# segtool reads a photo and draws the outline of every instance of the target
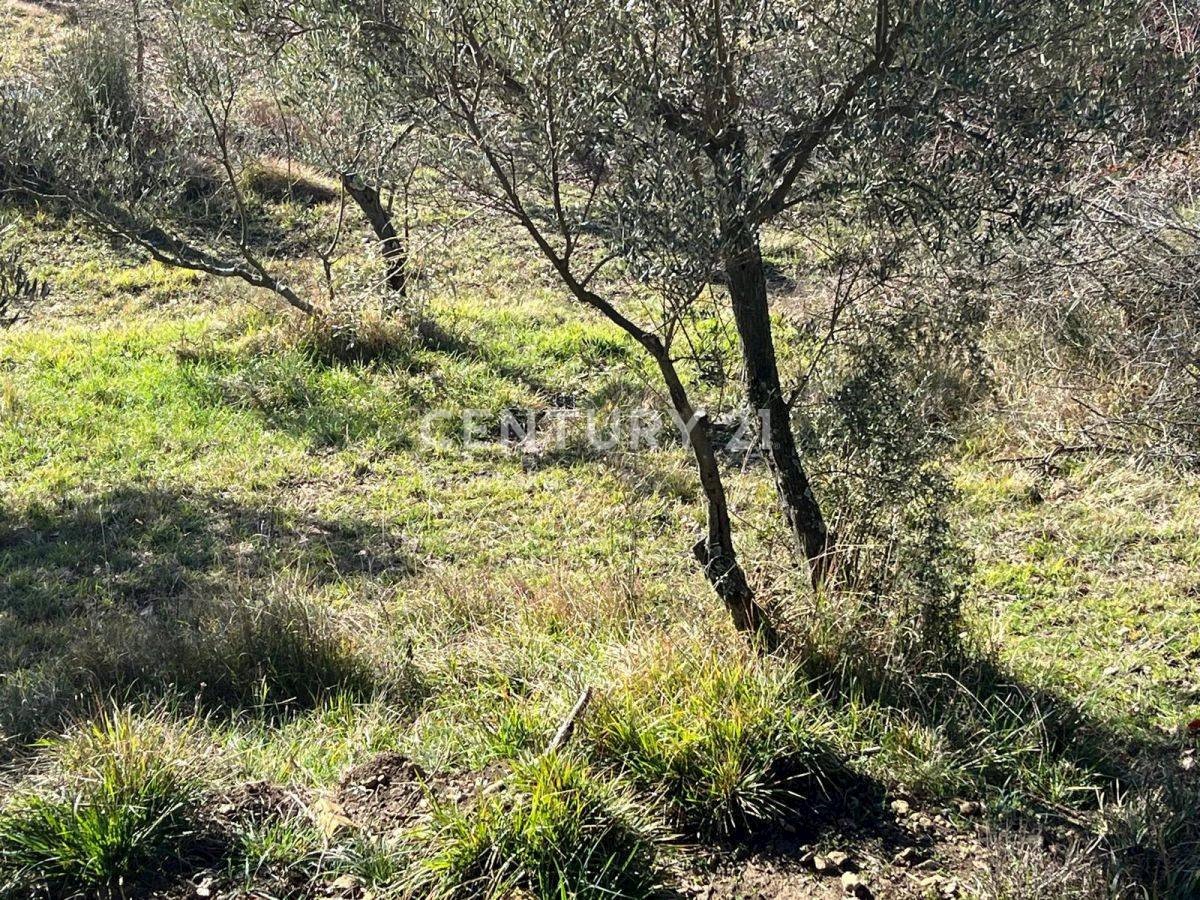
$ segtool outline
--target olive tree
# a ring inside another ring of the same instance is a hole
[[[259,35],[263,57],[271,59],[279,75],[282,131],[288,155],[297,155],[322,170],[336,173],[345,192],[358,206],[376,238],[384,264],[384,286],[399,298],[405,298],[412,276],[407,231],[407,187],[415,174],[419,153],[415,148],[416,127],[421,98],[406,82],[394,59],[379,61],[364,52],[359,20],[331,9],[317,18],[302,3],[247,5],[242,11],[246,29]],[[399,193],[404,193],[404,219],[398,222],[393,206]]]
[[[7,85],[0,108],[0,187],[61,203],[85,222],[130,242],[164,264],[237,280],[270,292],[307,316],[323,312],[322,302],[296,285],[273,257],[286,255],[272,246],[288,242],[277,223],[250,190],[251,174],[264,157],[282,154],[332,170],[379,240],[387,290],[403,295],[407,284],[407,249],[379,189],[380,180],[395,170],[411,128],[397,104],[356,109],[345,98],[353,92],[330,89],[292,75],[330,57],[334,50],[309,42],[307,33],[260,29],[250,7],[210,0],[138,6],[138,51],[128,48],[121,23],[70,36],[38,79]],[[334,245],[318,251],[327,265]],[[146,44],[153,49],[151,66],[144,62]],[[359,69],[343,60],[341,70],[351,74]],[[289,129],[298,121],[308,126],[298,134]],[[339,104],[337,122],[330,116],[333,102]]]
[[[255,150],[238,119],[253,72],[247,56],[237,51],[238,35],[205,27],[201,22],[172,9],[155,21],[164,64],[156,91],[136,89],[127,50],[117,30],[91,31],[69,37],[40,80],[15,87],[0,111],[0,168],[5,188],[61,203],[86,223],[135,244],[161,263],[239,280],[271,292],[307,315],[317,312],[317,304],[286,281],[255,246],[254,234],[266,221],[246,196],[244,171]]]
[[[357,15],[366,50],[374,60],[404,59],[437,107],[427,126],[441,142],[441,167],[523,228],[573,297],[620,327],[654,359],[676,414],[690,424],[690,440],[708,505],[710,526],[696,553],[740,628],[772,635],[734,554],[728,507],[706,417],[691,401],[673,342],[681,315],[707,282],[720,282],[739,337],[746,403],[762,417],[764,448],[785,521],[820,584],[834,543],[793,429],[795,397],[781,376],[762,239],[765,233],[841,217],[848,231],[877,235],[890,249],[877,257],[875,277],[883,281],[912,253],[928,259],[950,248],[986,264],[1003,235],[1024,234],[1070,210],[1071,173],[1080,159],[1113,158],[1153,120],[1157,81],[1145,76],[1156,51],[1134,0],[861,0],[667,0],[510,0],[316,3],[313,7]],[[662,296],[661,315],[649,315],[642,291],[619,288],[625,279]]]
[[[847,233],[871,237],[871,278],[884,282],[913,257],[925,264],[950,251],[986,265],[1005,235],[1032,237],[1040,223],[1067,215],[1077,166],[1118,159],[1159,122],[1163,79],[1139,0],[482,0],[317,0],[250,4],[210,0],[200,17],[169,12],[168,87],[156,119],[170,124],[143,135],[106,94],[91,93],[80,117],[46,116],[56,130],[27,146],[5,134],[0,166],[56,185],[89,216],[135,241],[166,262],[238,277],[275,291],[299,309],[314,308],[259,260],[247,235],[252,211],[239,190],[239,166],[256,149],[238,128],[243,84],[260,80],[264,42],[272,59],[292,60],[285,106],[307,118],[308,145],[372,205],[394,168],[393,149],[420,122],[434,165],[522,229],[573,298],[621,328],[651,359],[688,437],[707,504],[708,528],[695,553],[738,627],[773,645],[776,636],[736,557],[729,508],[709,417],[697,401],[682,342],[698,301],[716,285],[737,331],[746,403],[762,420],[764,450],[786,525],[820,585],[835,545],[794,428],[799,386],[784,383],[762,239],[782,227],[800,231],[837,218]],[[224,186],[201,197],[219,216],[223,253],[189,242],[190,229],[166,230],[149,198],[192,191],[199,158]]]

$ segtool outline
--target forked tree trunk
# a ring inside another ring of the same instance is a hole
[[[728,279],[732,310],[742,346],[747,399],[763,418],[764,453],[773,476],[780,504],[790,529],[806,556],[814,585],[819,586],[824,581],[831,541],[826,523],[797,449],[790,421],[790,410],[781,386],[770,320],[765,269],[757,236],[740,222],[725,231],[724,269]]]
[[[344,173],[342,177],[343,186],[362,211],[380,244],[385,266],[385,280],[388,290],[401,297],[406,296],[408,280],[408,254],[405,242],[397,230],[388,209],[383,205],[378,189],[366,183],[355,173]]]
[[[708,527],[706,536],[692,550],[702,566],[706,578],[731,615],[735,626],[765,651],[775,650],[779,642],[778,634],[755,597],[736,556],[726,495],[706,416],[696,414],[667,348],[658,335],[641,328],[575,276],[567,258],[558,253],[525,210],[509,172],[484,145],[487,161],[507,196],[517,219],[578,301],[600,313],[641,345],[654,360],[662,375],[675,413],[690,430],[690,441],[706,500]],[[473,134],[482,144],[482,134],[476,122],[468,118]]]
[[[712,443],[710,424],[706,414],[695,411],[668,353],[657,336],[646,334],[639,340],[657,363],[667,386],[673,409],[689,431],[689,441],[694,455],[707,509],[707,535],[693,546],[693,551],[714,591],[725,605],[738,629],[754,638],[761,648],[769,652],[778,646],[779,638],[766,613],[757,602],[734,550],[728,505],[718,460]]]

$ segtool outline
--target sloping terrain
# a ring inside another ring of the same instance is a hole
[[[131,896],[444,896],[453,884],[542,896],[837,897],[1102,897],[1120,888],[1183,897],[1200,888],[1197,745],[1200,734],[1200,501],[1194,473],[1113,453],[1034,459],[1006,418],[1029,397],[1011,384],[1005,410],[985,398],[950,467],[957,490],[954,530],[972,560],[960,657],[912,675],[880,671],[840,629],[852,618],[835,597],[814,598],[775,513],[769,480],[751,458],[728,459],[741,554],[792,643],[766,659],[746,648],[696,570],[689,547],[703,525],[694,477],[683,448],[593,450],[581,441],[517,447],[490,430],[506,409],[572,410],[656,400],[642,363],[615,329],[573,308],[512,233],[487,221],[455,244],[422,307],[421,320],[341,342],[241,286],[166,269],[83,231],[53,209],[11,205],[8,243],[54,285],[50,305],[0,337],[0,738],[7,796],[0,811],[0,895],[99,893],[109,873],[121,871]],[[56,8],[8,3],[3,46],[25,41]],[[561,751],[545,750],[584,690],[593,692]],[[461,410],[478,409],[483,439],[466,445],[454,431]],[[297,215],[332,218],[334,205],[318,193],[291,202]],[[436,211],[424,211],[416,232],[431,248],[442,239]],[[374,262],[365,239],[346,268]]]

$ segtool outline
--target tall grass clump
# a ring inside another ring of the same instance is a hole
[[[293,320],[285,341],[325,365],[350,364],[368,364],[376,361],[406,366],[412,364],[412,357],[418,346],[418,335],[411,316],[399,314],[391,315],[365,304],[358,304],[327,315]]]
[[[56,765],[39,784],[20,788],[0,812],[0,896],[17,898],[40,894],[60,897],[113,895],[128,892],[166,870],[194,849],[196,814],[203,797],[203,770],[191,738],[154,719],[139,718],[126,711],[115,711],[67,736],[55,749]]]
[[[195,698],[208,707],[273,709],[279,711],[315,708],[330,696],[345,694],[362,700],[395,687],[395,694],[408,694],[413,686],[409,668],[368,646],[368,639],[326,607],[305,595],[296,581],[290,578],[259,587],[260,596],[241,596],[241,591],[178,605],[162,615],[113,615],[68,649],[67,663],[72,671],[62,675],[74,689],[86,695],[139,696],[150,694]]]
[[[615,770],[622,772],[641,790],[663,801],[675,826],[706,836],[729,836],[790,819],[821,791],[834,766],[822,749],[823,728],[805,714],[810,698],[797,688],[793,671],[748,658],[727,658],[691,647],[691,652],[661,652],[634,660],[624,675],[598,698],[588,718],[588,732],[599,757]]]
[[[1200,897],[1200,819],[1196,816],[1200,805],[1200,776],[1193,767],[1180,766],[1178,758],[1168,757],[1144,761],[1130,773],[1123,789],[1103,811],[1104,824],[1103,847],[1116,882],[1133,890],[1149,889],[1151,896],[1174,897]]]
[[[226,622],[211,622],[194,660],[193,678],[206,676],[209,695],[221,696],[231,703],[246,703],[254,692],[273,703],[294,703],[309,709],[330,695],[345,693],[362,698],[372,695],[381,682],[380,661],[367,651],[359,637],[326,608],[306,598],[285,592],[271,594],[259,601],[235,604],[228,610]]]
[[[495,898],[530,895],[540,898],[604,899],[653,897],[660,887],[656,855],[657,826],[628,795],[569,756],[552,753],[516,764],[500,792],[483,794],[472,809],[440,807],[432,823],[414,836],[423,844],[415,854],[419,859],[405,877],[410,895],[440,900],[464,897]]]

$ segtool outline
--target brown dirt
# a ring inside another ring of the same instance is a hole
[[[219,824],[251,823],[258,824],[270,821],[289,818],[303,814],[307,806],[308,799],[302,792],[286,789],[266,781],[255,781],[236,786],[217,799],[212,805],[210,812],[212,819]]]
[[[701,848],[676,873],[682,896],[691,900],[790,900],[853,897],[904,900],[951,900],[976,896],[1079,897],[1105,896],[1093,888],[1102,881],[1095,861],[1084,859],[1070,835],[1022,834],[997,831],[980,820],[975,809],[965,816],[953,809],[911,809],[888,813],[884,819],[866,828],[848,822],[838,823],[813,844],[783,834],[752,850],[725,850],[714,855]]]
[[[432,807],[432,795],[427,786],[430,777],[422,768],[401,754],[384,753],[352,769],[343,776],[335,796],[341,812],[353,823],[367,827],[401,828],[415,823],[428,815]]]
[[[375,831],[391,831],[411,826],[427,819],[436,805],[468,805],[485,788],[503,777],[503,767],[492,766],[476,773],[429,773],[404,755],[390,752],[381,754],[347,772],[340,782],[335,799],[341,813],[356,826]]]
[[[1078,834],[1006,832],[986,823],[984,811],[971,802],[944,808],[924,808],[898,799],[871,821],[839,815],[822,820],[822,828],[760,836],[753,844],[681,847],[673,857],[669,879],[679,900],[836,900],[849,897],[906,900],[955,900],[978,896],[1024,896],[1036,900],[1104,896],[1099,868],[1078,852]],[[430,773],[402,754],[389,751],[348,770],[331,796],[315,798],[262,781],[238,785],[213,803],[208,813],[215,835],[232,825],[305,815],[335,817],[337,825],[382,834],[422,823],[440,803],[469,808],[477,796],[504,780],[506,769],[498,764],[474,773]],[[241,896],[216,867],[202,867],[154,897],[169,900],[200,896],[219,898]],[[279,883],[287,896],[358,898],[370,895],[355,878],[346,876],[322,885]]]

